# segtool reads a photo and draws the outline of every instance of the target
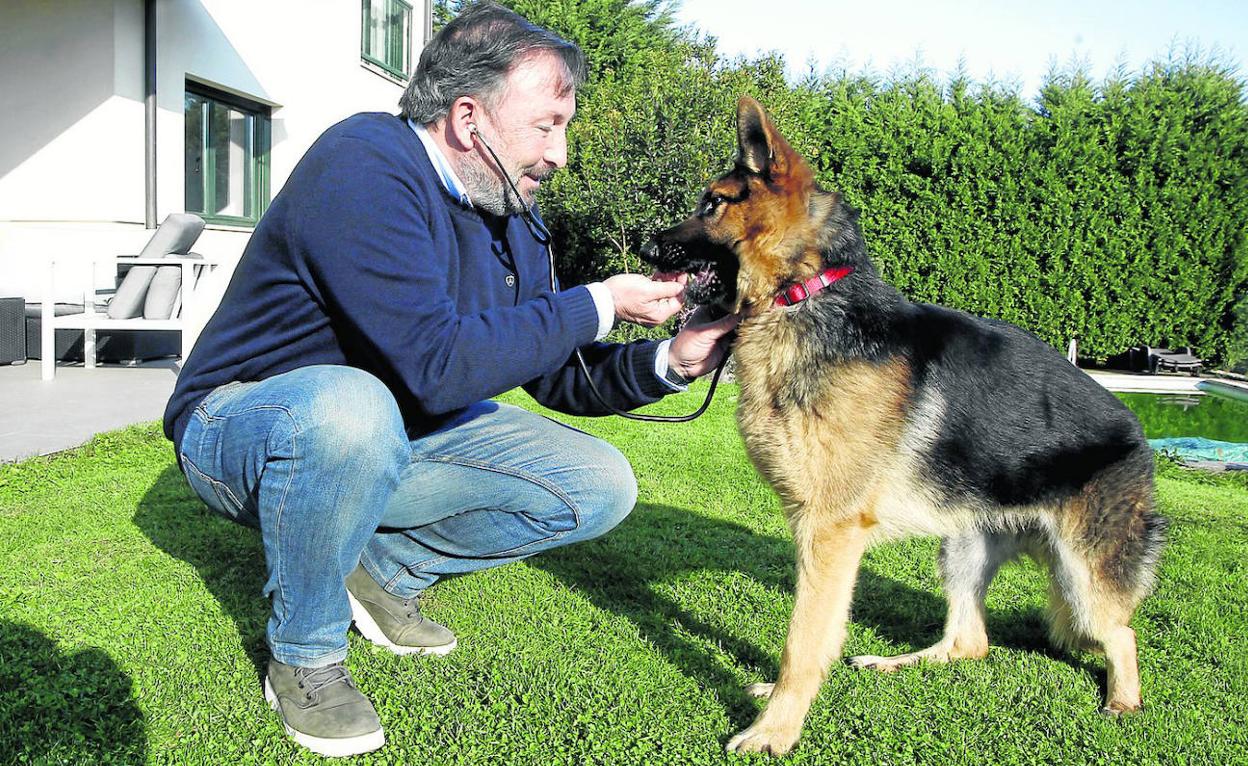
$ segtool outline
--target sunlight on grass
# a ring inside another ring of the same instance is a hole
[[[760,709],[741,689],[750,682],[775,679],[795,584],[791,543],[773,495],[748,464],[731,418],[737,390],[727,385],[705,418],[688,425],[638,425],[618,420],[564,419],[611,440],[633,461],[642,491],[638,508],[620,528],[599,540],[445,583],[432,592],[427,609],[461,636],[459,649],[446,658],[397,658],[352,635],[350,664],[362,689],[376,702],[389,745],[357,762],[407,764],[693,764],[765,762],[723,754],[723,743]],[[256,534],[211,515],[188,491],[157,428],[149,424],[102,436],[80,450],[0,468],[0,763],[319,763],[289,742],[260,696],[259,673],[265,658],[262,559]],[[1027,562],[1004,569],[988,595],[989,627],[994,646],[987,660],[876,675],[835,665],[789,763],[1235,763],[1248,751],[1248,666],[1240,643],[1248,631],[1248,485],[1241,479],[1202,476],[1163,466],[1159,480],[1160,507],[1173,524],[1158,591],[1137,615],[1146,710],[1118,721],[1097,715],[1105,675],[1100,658],[1056,653],[1043,638],[1043,571]],[[939,634],[945,613],[934,566],[935,540],[913,540],[881,547],[868,554],[858,585],[847,653],[891,653],[924,646]],[[669,413],[694,409],[704,388],[652,408]]]

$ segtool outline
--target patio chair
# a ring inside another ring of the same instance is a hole
[[[1193,354],[1190,346],[1178,351],[1163,348],[1145,347],[1145,352],[1147,363],[1147,369],[1150,374],[1156,374],[1159,370],[1163,371],[1167,370],[1177,372],[1187,371],[1194,377],[1199,377],[1203,364],[1203,360]]]
[[[87,369],[96,366],[96,331],[177,331],[181,333],[181,355],[184,360],[195,340],[194,331],[184,320],[186,306],[192,302],[197,282],[205,270],[211,270],[215,264],[190,251],[205,226],[202,219],[192,214],[170,214],[161,224],[138,256],[115,255],[89,259],[85,264],[78,258],[74,263],[92,270],[83,295],[83,311],[59,314],[53,298],[56,294],[57,258],[48,258],[44,297],[40,309],[41,376],[45,381],[54,379],[56,358],[55,330],[60,329],[79,329],[83,331],[83,359]],[[98,269],[102,265],[110,272],[105,282],[117,285],[116,291],[102,303],[96,290]],[[117,278],[122,269],[127,269],[119,284]]]

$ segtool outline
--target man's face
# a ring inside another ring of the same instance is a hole
[[[516,199],[497,165],[478,140],[476,153],[458,170],[475,205],[495,215],[517,214],[531,207],[541,182],[567,162],[567,126],[575,111],[575,93],[570,91],[560,97],[558,92],[563,70],[561,63],[551,55],[544,54],[529,58],[516,65],[508,75],[501,95],[492,109],[485,109],[477,123],[481,134],[498,155],[521,195],[520,201]]]

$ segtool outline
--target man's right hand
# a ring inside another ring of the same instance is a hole
[[[665,281],[656,281],[639,274],[619,274],[606,279],[603,283],[611,292],[617,320],[630,322],[649,327],[660,324],[678,312],[684,305],[685,279]]]

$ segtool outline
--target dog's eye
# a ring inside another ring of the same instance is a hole
[[[725,201],[724,197],[717,195],[711,195],[705,199],[702,206],[701,215],[705,216],[713,214],[720,205]]]

